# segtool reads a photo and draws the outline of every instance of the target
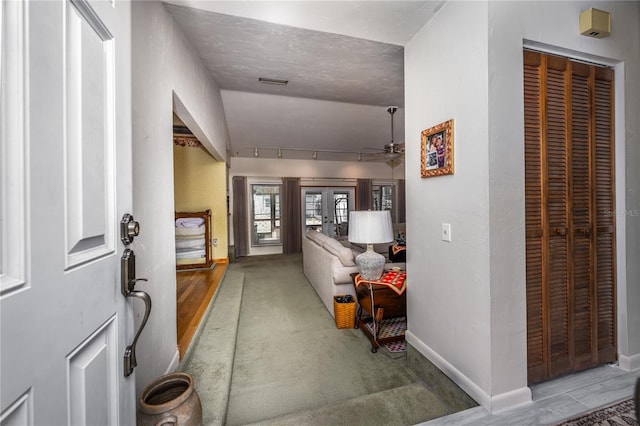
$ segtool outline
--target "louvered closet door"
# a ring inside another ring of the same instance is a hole
[[[528,344],[528,382],[532,383],[616,360],[615,326],[615,236],[613,148],[613,72],[605,68],[573,62],[565,58],[524,51],[526,257]]]

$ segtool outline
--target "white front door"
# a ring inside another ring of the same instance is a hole
[[[132,302],[121,295],[120,258],[124,250],[119,234],[120,218],[131,210],[131,44],[130,3],[123,1],[24,1],[1,1],[1,117],[0,198],[1,206],[0,357],[0,425],[96,425],[135,424],[135,395],[134,376],[123,376],[123,353],[133,337]]]

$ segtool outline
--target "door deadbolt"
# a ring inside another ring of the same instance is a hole
[[[121,240],[125,246],[133,243],[134,237],[139,235],[139,223],[135,221],[132,215],[125,213],[121,221],[120,231],[121,233]]]

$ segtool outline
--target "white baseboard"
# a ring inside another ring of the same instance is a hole
[[[174,372],[177,370],[179,363],[179,352],[177,348],[176,347],[176,351],[172,359],[165,372],[165,374],[169,374]]]
[[[618,355],[618,363],[620,368],[625,371],[633,371],[640,370],[640,354],[636,354],[630,356]]]
[[[479,404],[492,413],[497,413],[509,409],[528,404],[532,402],[531,392],[528,387],[524,387],[500,394],[496,395],[490,395],[473,382],[470,378],[465,375],[414,335],[408,329],[405,333],[406,341],[410,344],[438,368]]]

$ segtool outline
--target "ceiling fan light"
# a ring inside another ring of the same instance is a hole
[[[254,149],[254,157],[259,157],[259,151],[257,147],[255,148]]]
[[[318,158],[318,153],[317,151],[313,151],[312,157],[314,160]]]
[[[279,148],[277,151],[277,156],[278,158],[282,158],[283,154],[282,149]]]
[[[385,154],[385,159],[389,161],[390,160],[394,160],[400,157],[400,153],[394,152],[389,152]]]

